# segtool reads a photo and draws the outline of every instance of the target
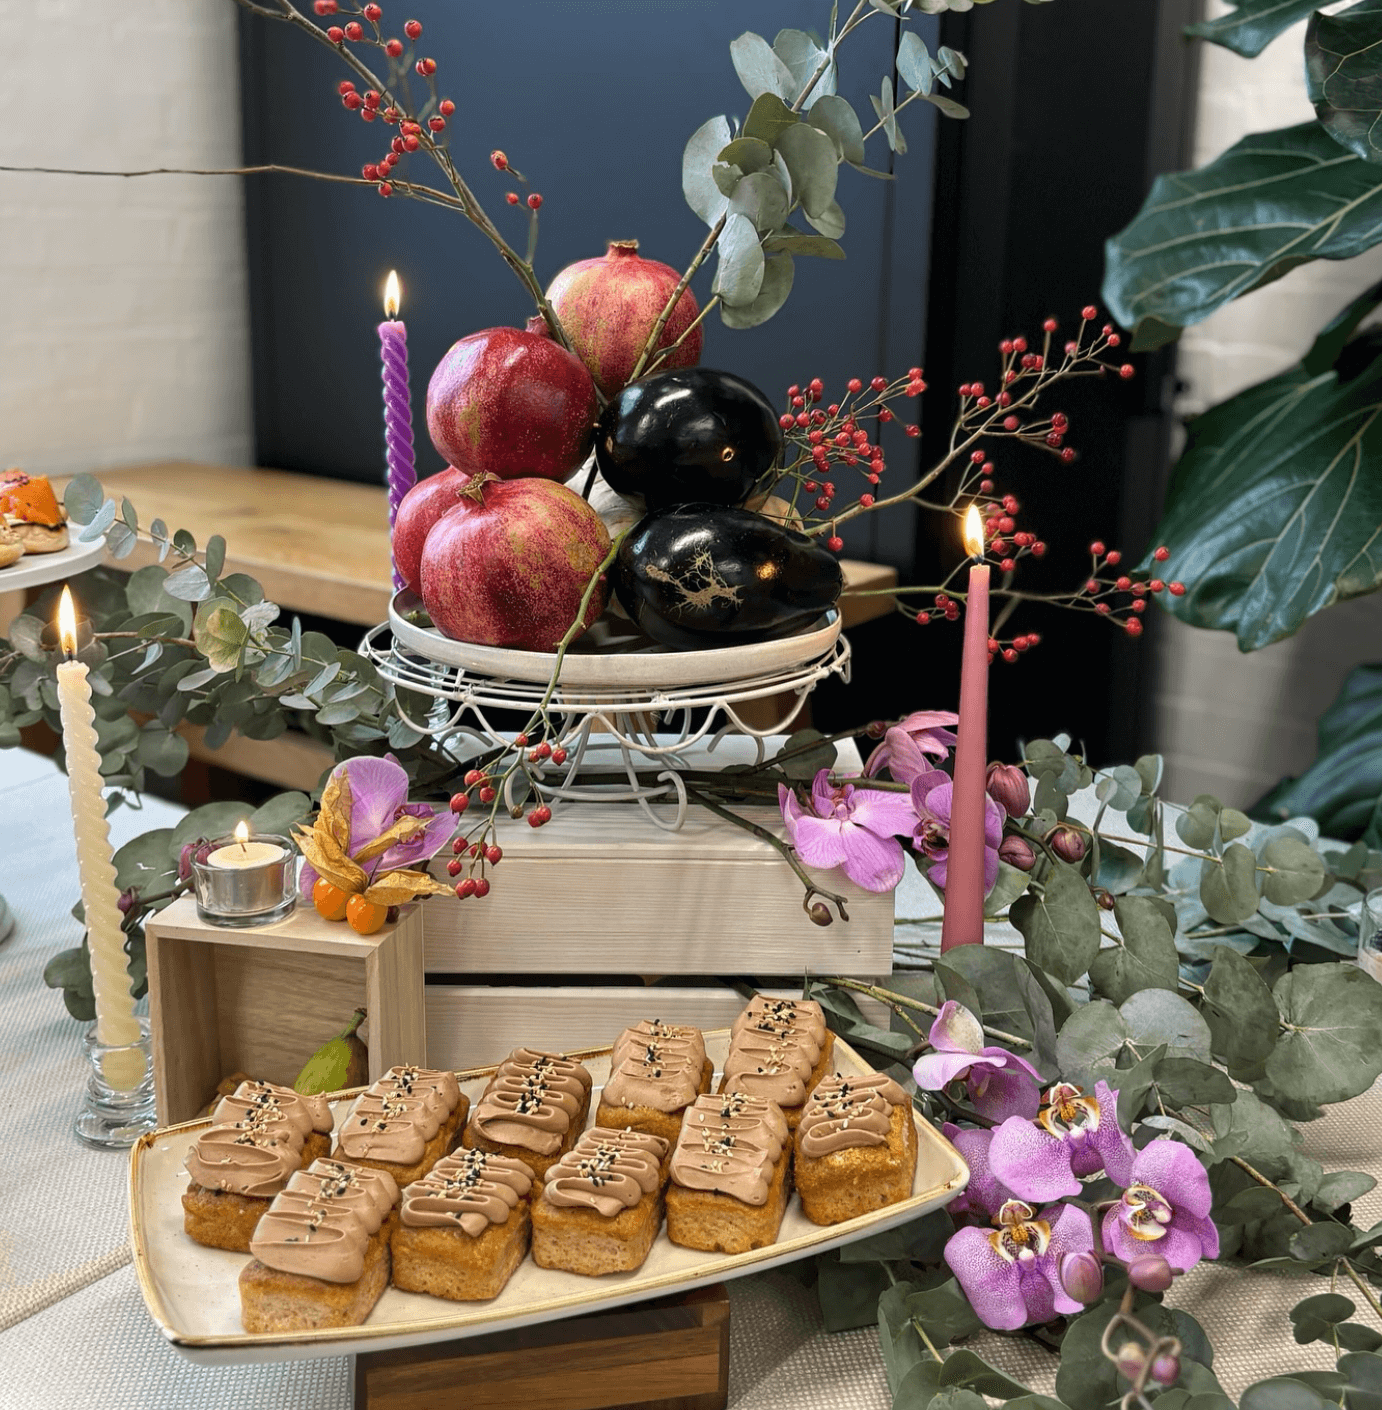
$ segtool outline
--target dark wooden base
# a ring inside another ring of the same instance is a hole
[[[725,1410],[728,1394],[730,1298],[721,1284],[647,1303],[519,1329],[428,1346],[356,1356],[354,1410],[554,1410]]]

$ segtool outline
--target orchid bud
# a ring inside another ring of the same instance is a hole
[[[1142,1376],[1146,1363],[1146,1356],[1142,1347],[1134,1342],[1126,1342],[1117,1350],[1114,1360],[1119,1374],[1129,1381],[1135,1383]]]
[[[181,883],[189,880],[192,874],[192,858],[198,847],[201,839],[197,841],[183,844],[180,850],[178,866],[178,878]]]
[[[998,850],[999,858],[1019,870],[1026,872],[1032,869],[1036,859],[1034,850],[1026,840],[1014,835],[1004,836]]]
[[[988,765],[986,777],[986,789],[989,796],[1002,807],[1009,817],[1025,817],[1030,805],[1030,790],[1028,778],[1022,768],[994,761]]]
[[[812,904],[807,911],[808,916],[813,923],[822,927],[828,926],[833,923],[833,917],[825,904],[819,901]]]
[[[1060,1278],[1062,1285],[1071,1298],[1082,1304],[1089,1304],[1098,1300],[1102,1293],[1104,1281],[1102,1263],[1092,1252],[1084,1251],[1065,1255],[1059,1265]]]
[[[1057,826],[1048,835],[1046,840],[1056,855],[1066,862],[1074,864],[1080,862],[1085,856],[1087,845],[1084,836],[1071,827]]]
[[[1129,1281],[1136,1287],[1143,1291],[1157,1293],[1163,1292],[1171,1287],[1173,1279],[1172,1269],[1167,1260],[1159,1255],[1143,1255],[1133,1260],[1128,1269]]]
[[[868,738],[875,740],[881,740],[887,731],[887,724],[882,721],[873,721],[867,727],[865,732]]]
[[[122,891],[117,900],[117,906],[121,914],[128,914],[135,904],[138,898],[138,893],[135,888],[131,887]]]
[[[1180,1377],[1181,1367],[1180,1357],[1172,1352],[1164,1352],[1153,1358],[1150,1370],[1151,1379],[1165,1386],[1173,1386]]]

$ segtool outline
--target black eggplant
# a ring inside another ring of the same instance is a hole
[[[645,516],[623,539],[615,567],[615,588],[624,609],[645,634],[664,645],[684,649],[745,644],[787,636],[805,628],[836,602],[844,584],[838,559],[814,539],[749,510],[701,503],[654,510]]]
[[[597,424],[595,452],[601,475],[620,495],[642,495],[649,508],[696,502],[738,505],[777,462],[784,441],[776,413],[765,395],[750,383],[729,373],[699,367],[660,372],[626,386],[606,407]]]

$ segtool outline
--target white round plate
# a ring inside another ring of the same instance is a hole
[[[104,534],[88,543],[78,542],[78,537],[84,526],[69,522],[69,547],[54,553],[40,554],[26,553],[12,565],[0,570],[0,593],[46,585],[78,574],[99,565],[105,549]]]
[[[821,657],[833,646],[841,631],[840,612],[832,608],[810,628],[793,636],[754,644],[681,651],[653,643],[624,619],[607,614],[569,648],[562,666],[560,681],[563,686],[614,690],[649,687],[658,689],[719,684],[790,669]],[[390,605],[389,626],[397,643],[436,662],[490,677],[541,684],[549,681],[556,662],[556,653],[521,651],[450,640],[434,627],[420,627],[407,620],[404,613],[422,605],[407,589],[396,593]]]

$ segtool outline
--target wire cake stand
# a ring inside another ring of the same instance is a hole
[[[635,802],[656,826],[674,832],[683,825],[689,796],[681,773],[699,766],[727,735],[745,736],[754,742],[754,763],[764,762],[766,737],[788,733],[817,683],[834,676],[849,680],[850,647],[840,632],[839,612],[833,609],[803,634],[775,641],[692,652],[666,650],[635,634],[628,623],[604,617],[570,649],[546,711],[554,727],[549,742],[566,750],[565,762],[530,765],[541,800],[552,806],[567,801]],[[556,654],[505,651],[456,642],[406,620],[411,601],[399,593],[386,621],[368,631],[359,650],[392,685],[430,702],[420,717],[398,702],[406,725],[437,740],[459,761],[511,743],[515,730],[494,718],[501,710],[528,717],[543,706]],[[775,701],[768,724],[749,723],[744,706]],[[515,773],[505,783],[504,806],[518,806],[514,785],[526,786]]]

